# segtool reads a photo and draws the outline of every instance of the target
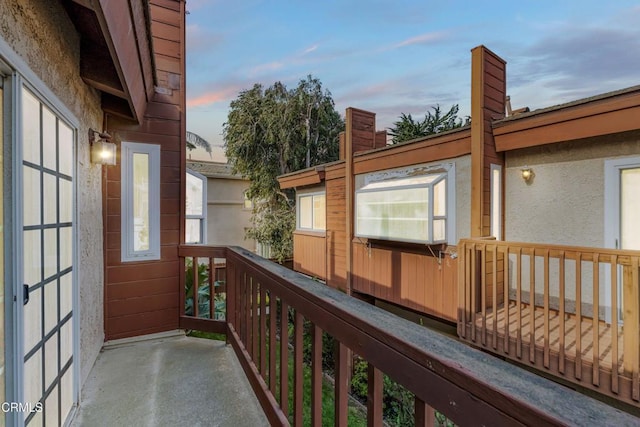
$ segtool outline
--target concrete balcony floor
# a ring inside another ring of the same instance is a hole
[[[125,343],[105,347],[99,356],[82,391],[80,407],[71,426],[268,426],[267,420],[231,347],[222,342],[181,336]]]

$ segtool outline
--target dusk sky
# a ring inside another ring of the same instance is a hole
[[[390,127],[401,113],[410,113],[419,118],[432,106],[438,104],[447,109],[453,104],[459,104],[462,118],[470,112],[470,50],[481,43],[507,61],[507,89],[514,109],[526,106],[536,109],[622,88],[640,84],[640,0],[506,1],[328,0],[324,1],[282,0],[189,0],[187,22],[187,129],[200,135],[214,145],[214,160],[224,160],[222,130],[231,101],[242,91],[258,83],[268,86],[279,80],[292,88],[309,73],[318,78],[332,94],[337,109],[342,115],[349,106],[376,112],[378,130]],[[208,155],[196,154],[192,156],[210,160]]]

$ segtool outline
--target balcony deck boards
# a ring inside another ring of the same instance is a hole
[[[81,405],[71,426],[158,426],[163,425],[214,426],[268,426],[267,420],[231,347],[220,341],[180,336],[135,342],[106,348],[99,356],[83,389]]]

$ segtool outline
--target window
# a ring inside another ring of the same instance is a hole
[[[243,209],[247,210],[251,210],[253,207],[253,203],[251,199],[249,198],[248,194],[248,190],[245,190],[243,193]]]
[[[491,236],[495,237],[498,240],[502,240],[502,167],[499,165],[491,164]]]
[[[186,216],[185,239],[185,243],[206,243],[207,194],[207,179],[202,175],[187,169],[186,180]]]
[[[122,142],[121,166],[122,204],[121,210],[122,232],[122,261],[155,260],[160,258],[160,145]]]
[[[297,205],[298,209],[298,230],[319,231],[325,231],[326,227],[326,198],[324,193],[314,193],[312,194],[305,194],[298,196],[298,201]]]
[[[367,183],[355,193],[355,235],[359,237],[397,241],[430,244],[446,242],[452,233],[448,232],[448,205],[452,199],[447,172],[407,176]]]

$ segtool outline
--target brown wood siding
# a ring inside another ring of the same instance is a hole
[[[354,175],[394,168],[455,158],[461,156],[471,154],[471,132],[468,128],[460,131],[446,134],[413,143],[409,143],[361,154],[354,158]]]
[[[496,144],[498,151],[505,151],[534,146],[637,130],[639,126],[637,118],[640,117],[640,89],[639,91],[621,95],[617,97],[604,99],[549,112],[511,120],[497,125],[494,130]]]
[[[351,112],[351,128],[347,131],[351,133],[352,151],[354,153],[370,150],[375,148],[375,114],[370,112],[352,108],[350,108]]]
[[[158,83],[165,95],[154,94],[147,102],[143,121],[138,124],[110,116],[108,120],[108,131],[119,141],[159,144],[161,148],[161,170],[160,219],[161,259],[155,261],[121,263],[121,177],[120,158],[117,166],[106,167],[103,176],[103,188],[105,248],[105,338],[109,340],[175,329],[178,325],[181,278],[181,268],[177,248],[183,240],[184,231],[185,139],[184,57],[184,2],[176,0],[150,0],[150,7],[152,35],[154,42],[156,64],[163,66],[155,70]],[[167,54],[166,46],[171,46],[171,55]]]
[[[359,242],[353,242],[353,251],[352,290],[365,294],[449,321],[457,321],[457,260],[452,258],[448,255],[443,255],[441,260],[430,255],[409,252],[394,248],[371,247]]]
[[[327,270],[327,276],[326,280],[328,285],[334,288],[346,290],[346,207],[345,180],[344,175],[341,178],[327,179],[326,184],[326,228],[327,244],[326,248]]]
[[[473,118],[471,128],[472,175],[471,214],[471,235],[476,237],[489,236],[491,232],[491,217],[490,194],[491,188],[490,165],[494,164],[504,166],[504,159],[503,154],[497,152],[492,128],[493,121],[504,117],[505,111],[506,87],[506,62],[482,45],[472,50],[472,96],[471,109]]]
[[[293,235],[294,258],[293,262],[294,266],[294,270],[317,278],[323,280],[326,278],[326,240],[324,234],[316,233],[308,233],[296,231]]]
[[[313,167],[313,168],[300,171],[287,175],[279,177],[278,180],[281,189],[283,189],[313,185],[321,183],[324,178],[325,173],[324,171],[324,167]]]

